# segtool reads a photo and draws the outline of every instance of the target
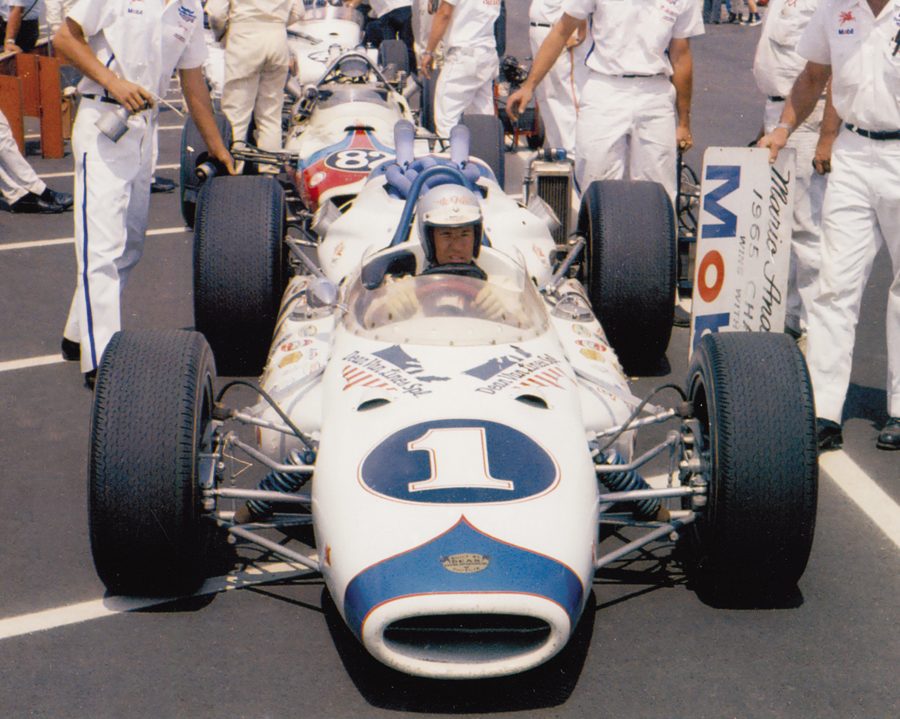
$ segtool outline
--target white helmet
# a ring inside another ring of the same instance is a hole
[[[431,189],[418,201],[419,237],[427,262],[432,266],[436,261],[434,238],[434,228],[439,227],[453,228],[470,226],[474,227],[474,243],[472,253],[473,258],[477,257],[481,246],[483,227],[483,219],[479,203],[475,194],[464,186],[456,184],[443,184]]]

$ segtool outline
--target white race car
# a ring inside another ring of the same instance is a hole
[[[579,238],[558,248],[544,220],[501,190],[487,165],[467,156],[464,130],[455,135],[450,154],[414,157],[410,126],[399,127],[396,157],[375,171],[350,208],[327,228],[315,263],[304,245],[286,232],[278,183],[257,176],[212,179],[223,193],[208,215],[219,219],[197,236],[194,290],[198,332],[119,332],[102,358],[95,391],[89,477],[92,550],[97,571],[110,591],[139,594],[193,590],[204,577],[204,535],[210,526],[320,573],[347,626],[378,661],[411,675],[457,679],[509,675],[543,664],[567,644],[587,602],[596,570],[652,542],[682,538],[697,586],[724,598],[759,598],[791,591],[804,571],[811,545],[815,514],[817,471],[812,395],[802,355],[786,336],[724,333],[702,339],[683,388],[669,385],[675,405],[670,409],[634,397],[616,356],[662,358],[669,333],[652,315],[672,321],[674,238],[672,211],[662,187],[647,183],[602,182],[590,186],[580,211]],[[421,193],[443,184],[462,186],[479,198],[485,236],[476,260],[486,279],[459,267],[431,268],[419,237]],[[257,405],[236,408],[225,402],[233,382],[216,391],[216,364],[227,373],[260,374]],[[672,429],[663,441],[635,456],[636,428],[672,420]],[[636,471],[657,456],[668,457],[667,482],[651,489]],[[270,471],[255,489],[232,472],[239,454]],[[627,526],[633,541],[611,549],[600,538],[601,525]],[[308,546],[297,541],[297,524],[314,529]],[[234,515],[249,508],[256,522],[236,523]],[[413,312],[397,312],[412,293],[418,300]],[[267,313],[280,297],[280,308],[269,323]],[[281,528],[290,542],[266,536]],[[596,318],[608,316],[615,335]]]

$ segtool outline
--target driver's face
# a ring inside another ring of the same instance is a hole
[[[440,265],[454,263],[469,263],[473,261],[474,228],[470,226],[463,227],[438,227],[434,229],[434,239],[436,264]]]

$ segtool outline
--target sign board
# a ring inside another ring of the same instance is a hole
[[[775,164],[769,164],[769,149],[712,147],[705,152],[703,161],[693,296],[690,347],[692,352],[705,333],[725,331],[784,331],[790,252],[795,164],[795,151],[783,148]]]

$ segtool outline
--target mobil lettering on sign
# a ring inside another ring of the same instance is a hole
[[[770,164],[768,149],[713,147],[705,151],[701,176],[701,195],[693,294],[690,351],[694,350],[704,333],[724,331],[784,331],[790,252],[795,164],[795,152],[791,149],[782,150],[775,164]]]

